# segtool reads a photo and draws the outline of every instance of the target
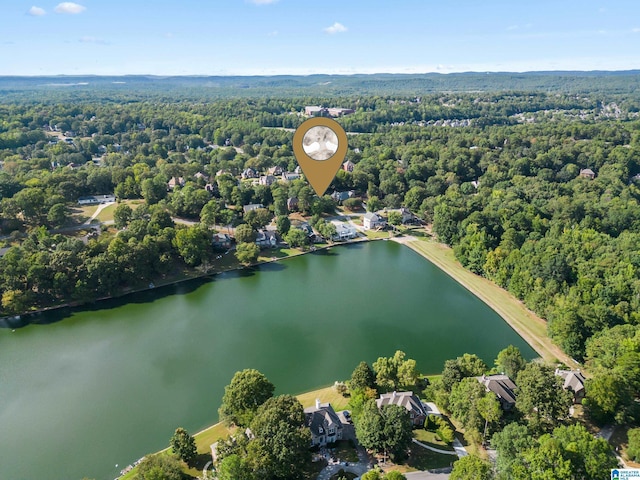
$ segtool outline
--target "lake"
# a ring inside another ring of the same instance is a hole
[[[378,356],[391,356],[398,349],[404,350],[424,374],[441,372],[444,361],[467,352],[476,353],[490,365],[498,352],[510,344],[518,346],[527,358],[535,358],[535,352],[490,308],[414,251],[393,242],[374,242],[340,247],[246,270],[224,273],[207,282],[196,281],[137,294],[98,304],[89,309],[43,314],[36,323],[14,331],[0,328],[0,478],[9,480],[45,478],[49,480],[114,479],[123,467],[145,454],[165,448],[176,427],[183,426],[192,434],[215,422],[223,391],[236,370],[258,368],[276,385],[277,393],[298,393],[348,378],[359,361],[374,362]]]

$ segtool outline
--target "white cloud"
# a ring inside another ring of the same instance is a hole
[[[248,0],[252,3],[256,5],[267,5],[272,4],[277,2],[279,0]]]
[[[507,29],[508,31],[517,30],[519,28],[518,25],[510,25],[512,26],[508,26]]]
[[[278,30],[273,30],[275,31],[272,31],[267,34],[269,37],[273,37],[278,36],[279,33]]]
[[[334,24],[324,29],[325,32],[329,34],[333,34],[345,32],[349,29],[339,22],[335,22]]]
[[[62,2],[55,7],[54,12],[61,14],[77,14],[81,13],[86,10],[86,7],[76,3],[70,2]]]
[[[633,28],[632,31],[634,33],[640,33],[640,28]]]
[[[106,45],[110,44],[106,40],[90,36],[83,36],[78,40],[82,43],[88,43],[95,44]]]
[[[46,12],[43,8],[35,6],[33,6],[28,10],[28,14],[32,16],[42,16],[46,14]]]

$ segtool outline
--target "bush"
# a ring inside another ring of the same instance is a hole
[[[640,428],[636,428],[628,430],[628,447],[626,453],[630,460],[634,461],[638,461],[640,458]]]
[[[436,433],[440,440],[448,444],[450,444],[454,441],[454,437],[455,438],[453,429],[449,426],[447,425],[443,425],[445,426],[440,426],[436,431]]]

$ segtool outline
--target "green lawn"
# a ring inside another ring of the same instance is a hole
[[[439,439],[435,432],[429,431],[422,429],[416,429],[413,433],[414,438],[419,441],[427,445],[443,450],[454,451],[453,447]]]
[[[421,470],[444,468],[451,466],[453,462],[457,461],[458,456],[450,455],[440,454],[421,447],[415,444],[412,444],[411,449],[411,453],[406,465],[412,469]]]

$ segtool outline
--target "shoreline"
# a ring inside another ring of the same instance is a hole
[[[571,368],[584,368],[580,364],[561,351],[559,347],[553,343],[546,333],[547,322],[530,310],[519,300],[510,293],[486,278],[477,275],[464,268],[454,257],[453,250],[449,247],[431,240],[405,237],[400,240],[396,236],[392,240],[408,247],[433,264],[478,298],[493,310],[531,346],[546,362],[561,362]]]
[[[176,285],[192,281],[215,277],[220,274],[237,271],[262,265],[276,262],[320,251],[327,250],[333,247],[354,244],[379,240],[365,237],[337,243],[328,244],[304,251],[300,251],[294,254],[281,257],[272,257],[266,260],[260,261],[246,265],[241,265],[231,268],[215,271],[197,274],[164,282],[149,282],[154,286],[150,287],[133,288],[118,294],[97,298],[91,301],[83,302],[68,302],[61,305],[56,305],[42,308],[17,314],[0,317],[0,329],[4,328],[11,329],[25,327],[34,323],[28,320],[45,313],[54,312],[65,309],[73,309],[80,308],[126,297],[130,295]]]

